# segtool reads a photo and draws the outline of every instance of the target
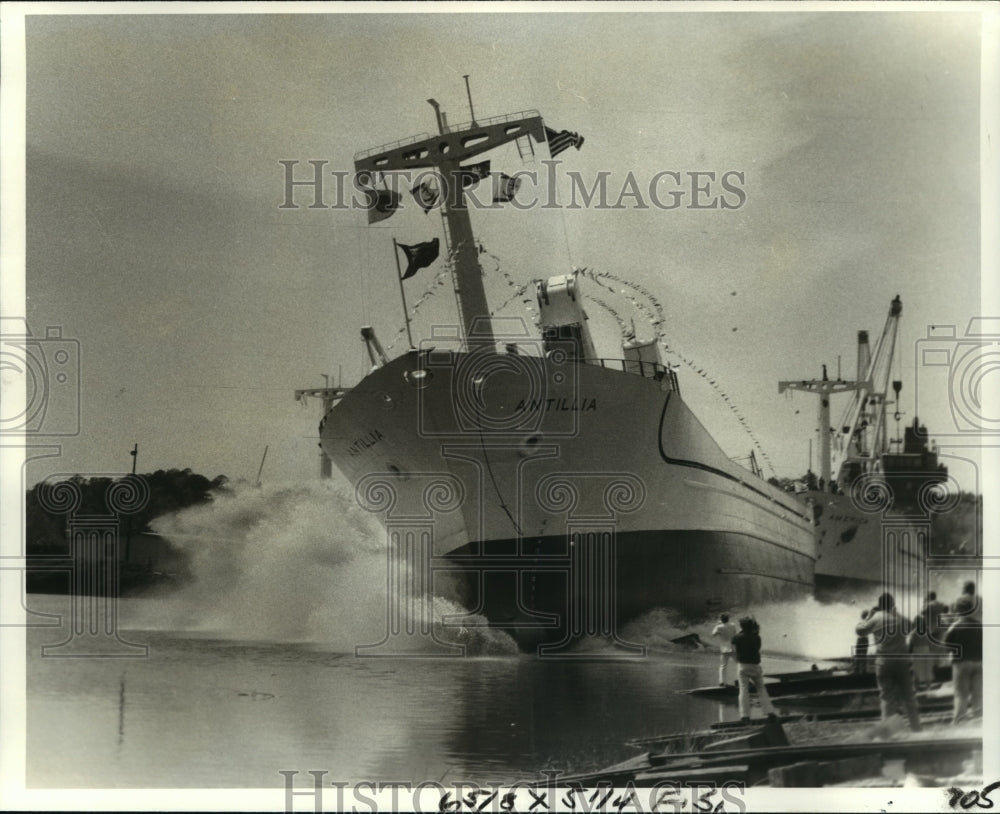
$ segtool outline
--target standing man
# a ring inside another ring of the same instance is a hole
[[[961,613],[958,608],[970,602],[973,609],[976,605],[976,583],[973,579],[964,583],[962,593],[958,599],[952,604],[952,612],[957,613]]]
[[[750,723],[750,705],[749,682],[753,680],[759,699],[762,711],[766,714],[769,720],[776,720],[776,716],[764,683],[760,659],[761,639],[759,633],[759,625],[753,617],[747,616],[740,619],[740,631],[731,639],[739,666],[738,672],[739,690],[739,706],[742,723]]]
[[[729,616],[726,612],[719,616],[720,621],[713,629],[711,635],[720,640],[720,663],[718,677],[720,687],[726,685],[726,669],[729,662],[735,656],[732,641],[737,632],[736,626],[729,622]]]
[[[913,656],[913,668],[917,687],[928,687],[933,683],[935,666],[941,654],[940,642],[946,628],[941,626],[941,617],[948,612],[948,606],[937,600],[935,591],[930,591],[922,609],[913,621],[913,627],[910,637],[910,651]]]
[[[869,637],[866,633],[865,635],[858,635],[854,650],[854,672],[858,674],[866,674],[869,670],[868,656],[869,646]],[[870,614],[870,610],[863,610],[861,616],[861,620],[866,620]]]
[[[971,704],[973,716],[982,716],[982,693],[983,679],[982,656],[982,623],[975,608],[974,595],[960,598],[955,605],[955,612],[963,615],[949,627],[944,636],[945,643],[954,647],[952,654],[952,671],[954,700],[952,724],[958,723],[967,713]]]
[[[912,659],[908,651],[907,636],[907,622],[896,610],[893,596],[888,593],[883,593],[867,619],[863,619],[856,627],[857,635],[873,635],[875,647],[875,670],[879,691],[882,721],[886,720],[898,710],[905,711],[912,731],[920,731],[921,727],[912,672]]]

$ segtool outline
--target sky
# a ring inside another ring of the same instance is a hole
[[[820,376],[821,364],[853,376],[857,329],[879,336],[893,296],[904,302],[898,349],[904,424],[917,413],[932,434],[958,433],[942,370],[916,369],[930,326],[954,325],[961,339],[972,316],[989,313],[981,298],[980,16],[972,6],[924,11],[535,13],[531,5],[495,13],[30,15],[26,22],[26,303],[5,299],[3,315],[24,313],[35,338],[60,328],[43,350],[51,361],[59,340],[79,358],[79,390],[52,391],[51,421],[73,428],[72,411],[79,405],[79,434],[38,439],[59,445],[59,453],[28,466],[28,485],[51,474],[127,472],[137,443],[139,472],[173,467],[254,480],[266,445],[265,481],[293,481],[318,477],[318,402],[296,403],[294,389],[322,386],[324,373],[350,387],[368,368],[358,328],[370,323],[393,356],[405,348],[391,240],[410,244],[443,236],[441,220],[404,200],[404,209],[374,227],[355,209],[310,208],[311,192],[297,190],[298,209],[284,208],[284,161],[297,161],[296,178],[309,177],[311,160],[346,173],[359,151],[436,128],[429,97],[439,101],[453,123],[469,120],[463,74],[468,74],[478,119],[534,108],[551,127],[579,132],[586,143],[561,155],[561,169],[591,180],[604,171],[614,198],[631,171],[643,188],[657,172],[742,172],[745,203],[730,209],[641,208],[629,197],[619,209],[514,209],[473,212],[473,228],[491,257],[483,260],[491,304],[511,299],[515,284],[584,267],[641,285],[664,304],[665,360],[679,365],[682,394],[728,455],[764,454],[766,475],[795,476],[805,471],[817,421],[813,395],[778,396],[777,381]],[[429,290],[413,318],[416,337],[457,320],[440,262],[406,282],[411,305]],[[606,308],[590,305],[587,313],[602,356],[620,356],[617,324]],[[655,329],[609,276],[617,294],[583,283],[647,338]],[[541,153],[525,164],[512,145],[491,155],[493,171],[539,170]],[[520,297],[501,314],[532,319]],[[333,204],[335,184],[329,175],[325,202]]]

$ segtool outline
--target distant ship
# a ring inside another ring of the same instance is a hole
[[[592,634],[614,634],[626,621],[654,607],[671,606],[697,618],[733,607],[812,594],[814,584],[815,532],[811,507],[731,460],[714,441],[682,397],[676,371],[661,361],[656,341],[628,337],[614,353],[598,354],[589,332],[581,275],[575,271],[534,280],[540,319],[537,335],[518,320],[491,319],[472,224],[460,180],[469,160],[514,141],[525,152],[547,143],[552,156],[580,137],[548,128],[536,110],[450,126],[434,101],[439,131],[358,153],[354,169],[363,179],[415,168],[456,180],[441,207],[444,240],[459,310],[456,330],[440,332],[392,360],[385,355],[372,327],[361,328],[373,369],[354,387],[298,391],[326,401],[319,437],[323,453],[360,490],[371,476],[383,476],[394,486],[396,506],[427,507],[428,473],[442,473],[460,494],[460,507],[435,517],[431,555],[446,563],[453,579],[442,581],[443,589],[526,646]]]
[[[927,431],[916,417],[899,438],[901,416],[899,401],[903,382],[893,378],[892,366],[903,303],[898,296],[891,302],[885,325],[873,353],[867,331],[858,331],[856,379],[828,378],[825,365],[821,379],[780,382],[778,391],[799,390],[819,395],[820,476],[809,473],[799,498],[811,507],[817,530],[816,591],[820,597],[840,597],[846,589],[870,590],[876,584],[898,592],[919,591],[926,586],[929,531],[919,520],[929,516],[942,492],[933,492],[948,479],[947,467],[939,463],[936,450],[927,445]],[[851,399],[840,427],[831,424],[830,396],[850,393]],[[890,437],[890,406],[896,425],[895,437]]]

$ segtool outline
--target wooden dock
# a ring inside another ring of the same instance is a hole
[[[768,690],[781,710],[775,720],[719,721],[700,731],[668,733],[632,739],[627,744],[645,753],[613,766],[571,778],[567,782],[651,785],[665,781],[735,782],[798,787],[843,784],[864,780],[866,785],[896,785],[899,777],[882,777],[888,761],[901,761],[904,772],[930,785],[977,770],[981,774],[982,744],[981,721],[955,728],[950,725],[953,699],[945,684],[917,694],[924,732],[911,734],[902,719],[882,724],[874,675],[854,674],[835,668],[769,676]],[[723,703],[736,701],[736,687],[728,686],[679,691]]]
[[[774,746],[753,745],[675,753],[652,751],[599,771],[563,778],[561,782],[576,782],[586,785],[610,783],[616,786],[632,783],[636,787],[654,785],[658,782],[672,780],[735,781],[748,785],[813,786],[881,775],[886,761],[902,761],[907,773],[933,778],[952,777],[963,773],[968,764],[983,747],[982,737],[959,734],[936,737],[913,737],[896,740],[870,740],[847,743],[793,744]]]

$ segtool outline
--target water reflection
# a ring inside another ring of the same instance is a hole
[[[366,780],[409,782],[442,778],[483,782],[538,778],[540,770],[581,771],[619,761],[636,753],[624,741],[673,731],[701,729],[718,718],[718,705],[674,692],[714,681],[718,658],[711,652],[673,652],[653,647],[648,659],[616,661],[542,661],[527,655],[457,659],[365,659],[311,645],[234,641],[165,631],[129,630],[131,640],[149,643],[149,658],[129,660],[124,670],[122,659],[57,659],[41,657],[41,645],[61,635],[60,630],[36,629],[28,634],[28,783],[35,787],[282,787],[281,770],[296,770],[310,783],[309,770],[326,770],[330,779],[351,783]]]

